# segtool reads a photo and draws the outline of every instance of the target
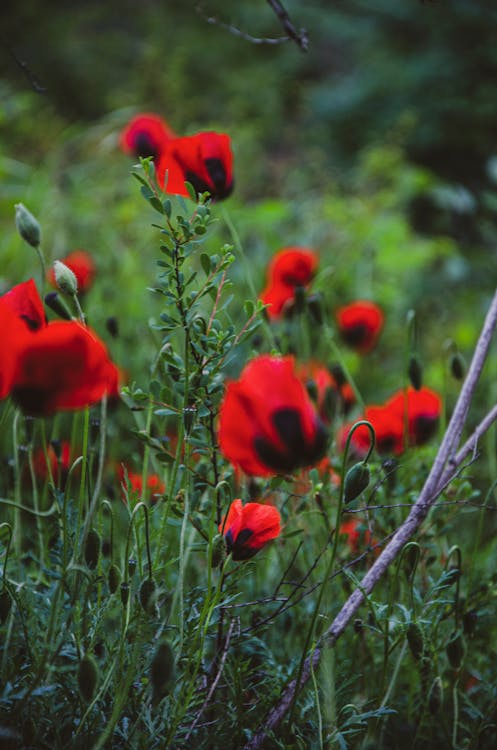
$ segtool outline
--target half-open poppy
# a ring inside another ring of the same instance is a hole
[[[362,354],[370,352],[375,346],[382,329],[384,320],[384,315],[380,307],[374,303],[369,301],[356,301],[348,305],[339,308],[336,313],[336,318],[340,334],[344,342],[353,349]]]
[[[442,401],[440,396],[434,391],[424,386],[419,390],[409,387],[406,391],[400,391],[393,395],[386,404],[388,408],[405,422],[407,412],[407,419],[409,444],[419,446],[429,441],[437,433],[442,407]]]
[[[308,287],[317,269],[319,261],[319,256],[314,250],[302,247],[288,247],[282,249],[274,255],[268,267],[267,276],[267,284],[260,296],[261,301],[267,305],[267,314],[270,319],[278,319],[283,313],[286,304],[295,298],[295,291],[297,287]]]
[[[176,136],[164,119],[157,114],[149,113],[142,113],[135,116],[127,125],[121,133],[119,142],[122,150],[136,157],[152,157],[156,165],[164,150],[169,140]]]
[[[231,504],[226,517],[219,526],[219,531],[225,536],[227,551],[231,553],[233,561],[242,561],[250,558],[254,555],[271,540],[279,536],[281,532],[281,518],[278,510],[273,506],[255,502],[250,502],[243,506],[241,499],[235,499]]]

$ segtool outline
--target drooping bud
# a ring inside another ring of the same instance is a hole
[[[434,715],[438,713],[442,705],[443,701],[443,689],[441,677],[437,676],[433,681],[429,692],[428,701],[428,709],[431,715]]]
[[[94,659],[91,654],[86,653],[81,660],[78,671],[78,684],[81,697],[87,703],[91,702],[94,696],[98,680],[98,670]]]
[[[21,237],[30,245],[35,248],[39,247],[41,240],[41,231],[39,223],[30,211],[21,203],[15,205],[15,220],[17,229]]]
[[[71,320],[72,316],[70,311],[65,303],[61,298],[58,293],[54,291],[46,294],[44,300],[45,304],[63,320]]]
[[[108,576],[108,584],[110,593],[113,594],[117,591],[121,580],[121,573],[119,568],[116,564],[112,564],[109,569]]]
[[[99,533],[94,529],[90,529],[86,538],[84,548],[84,556],[87,566],[92,569],[96,568],[99,560],[101,545],[101,541]]]
[[[358,462],[347,471],[344,482],[344,503],[347,504],[353,501],[366,489],[369,484],[370,478],[370,474],[369,467],[363,462]]]
[[[414,354],[410,356],[408,367],[408,376],[412,386],[417,392],[422,388],[423,376],[422,366],[418,356]]]
[[[466,646],[464,637],[462,632],[459,630],[453,632],[448,641],[446,647],[446,652],[450,665],[455,669],[459,669],[466,653]]]
[[[154,614],[156,610],[156,586],[155,581],[151,578],[147,578],[142,583],[139,590],[139,597],[142,608],[149,614]]]
[[[66,294],[71,295],[71,296],[77,294],[78,290],[78,284],[76,276],[72,270],[62,262],[58,260],[55,260],[53,266],[55,276],[56,284],[59,290]]]
[[[423,632],[420,626],[417,622],[410,622],[407,629],[407,639],[409,647],[414,658],[418,661],[421,659],[424,651],[424,637]]]
[[[152,687],[152,700],[154,704],[160,701],[166,695],[174,677],[175,665],[174,655],[171,647],[168,641],[164,640],[158,645],[150,666],[150,680]]]

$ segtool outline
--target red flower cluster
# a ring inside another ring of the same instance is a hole
[[[33,454],[33,466],[35,475],[41,480],[46,480],[49,476],[47,464],[47,457],[49,462],[52,476],[55,480],[64,482],[72,462],[71,455],[71,446],[69,442],[63,440],[57,453],[52,445],[47,445],[46,455],[44,448],[40,448]]]
[[[190,181],[197,193],[209,192],[213,199],[222,200],[231,194],[233,187],[233,158],[230,139],[228,135],[211,131],[204,131],[192,136],[177,137],[165,122],[156,115],[146,114],[137,116],[130,122],[121,135],[120,144],[124,151],[141,157],[152,156],[155,164],[158,183],[167,193],[188,196],[189,194],[185,187],[185,181]]]
[[[138,499],[142,501],[143,489],[143,479],[141,474],[130,471],[125,467],[121,465],[119,469],[119,474],[123,500],[126,501],[128,494],[135,494]],[[164,495],[166,488],[164,483],[157,474],[152,474],[147,477],[146,485],[150,498],[153,505],[160,497]]]
[[[369,301],[357,301],[345,306],[339,308],[336,313],[336,318],[340,334],[344,342],[353,349],[362,354],[370,352],[375,346],[382,329],[384,320],[384,315],[380,307],[374,303]]]
[[[81,294],[87,293],[93,284],[96,272],[96,267],[93,258],[87,251],[78,249],[68,254],[65,258],[61,259],[64,264],[73,272],[76,278],[78,286],[78,292]],[[57,287],[53,266],[47,273],[47,279],[52,286]]]
[[[438,428],[442,405],[440,396],[428,388],[424,387],[417,391],[410,386],[406,391],[400,391],[394,394],[384,405],[367,407],[364,412],[363,418],[370,422],[375,430],[377,451],[381,454],[387,454],[392,453],[398,455],[403,452],[406,442],[411,446],[423,445],[435,435]],[[362,426],[353,432],[351,443],[352,447],[359,456],[366,455],[370,442],[369,430]],[[351,426],[344,429],[340,442],[343,446]],[[407,425],[407,442],[405,438],[405,429]]]
[[[219,440],[221,451],[237,468],[250,475],[265,476],[289,472],[301,467],[315,465],[322,457],[326,449],[328,435],[302,383],[294,372],[294,358],[261,355],[251,361],[244,369],[239,379],[228,384],[220,411],[219,428]]]
[[[34,282],[30,280],[18,286],[0,298],[0,326],[2,333],[0,344],[0,398],[4,398],[10,394],[24,412],[33,416],[48,416],[60,410],[74,410],[99,401],[106,393],[110,396],[117,396],[119,377],[117,368],[110,360],[105,346],[91,330],[74,321],[58,321],[46,323],[43,306]]]
[[[260,298],[264,304],[268,305],[267,312],[270,319],[279,319],[284,311],[285,305],[295,297],[295,291],[297,287],[308,287],[317,269],[319,261],[319,256],[314,250],[307,248],[289,247],[281,250],[272,258],[268,268],[266,288],[261,293]]]
[[[233,561],[242,561],[250,558],[271,540],[279,536],[281,529],[281,516],[275,507],[255,502],[250,502],[243,506],[241,499],[236,499],[231,504],[227,515],[220,525],[219,530],[225,537],[228,553],[231,553]]]

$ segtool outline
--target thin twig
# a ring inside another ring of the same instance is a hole
[[[333,647],[365,599],[409,540],[421,525],[435,501],[443,490],[458,466],[470,452],[475,450],[479,438],[497,416],[495,406],[456,455],[455,453],[460,439],[473,394],[487,356],[493,332],[497,324],[497,290],[485,319],[469,370],[433,465],[417,500],[407,517],[388,544],[342,607],[330,626],[320,638],[320,647],[316,647],[305,662],[299,684],[294,679],[287,687],[278,703],[272,708],[260,729],[245,746],[244,750],[256,750],[261,747],[269,732],[273,730],[285,716],[296,695],[307,681],[313,671],[318,667],[324,644]]]
[[[21,70],[29,82],[31,86],[36,93],[43,94],[47,92],[47,88],[40,84],[39,80],[37,77],[29,67],[25,61],[20,58],[3,35],[0,38],[1,44],[5,47],[10,55]]]
[[[279,0],[267,0],[268,3],[278,17],[283,28],[290,38],[294,40],[302,51],[305,52],[308,50],[308,37],[305,29],[301,29],[297,31],[290,18],[285,8]]]

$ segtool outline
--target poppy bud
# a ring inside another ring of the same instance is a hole
[[[362,462],[357,463],[349,469],[345,477],[344,486],[344,503],[347,504],[354,500],[366,489],[369,484],[370,478],[369,466]]]
[[[416,391],[420,390],[422,386],[423,376],[423,372],[421,363],[417,355],[411,355],[408,366],[408,375],[410,382],[412,386]]]
[[[437,714],[441,707],[443,702],[443,690],[442,681],[439,675],[433,681],[429,692],[428,701],[428,707],[430,714],[434,715]]]
[[[323,312],[322,299],[321,295],[317,294],[313,294],[307,297],[307,307],[309,311],[310,315],[315,323],[320,327],[323,323]]]
[[[128,603],[130,590],[130,586],[128,582],[126,581],[125,581],[121,583],[120,588],[120,592],[122,604],[126,607]]]
[[[224,561],[226,557],[227,552],[225,539],[222,534],[216,534],[212,541],[212,567],[216,568],[221,565]]]
[[[90,529],[90,530],[85,541],[84,550],[84,556],[87,566],[92,569],[97,567],[101,546],[101,541],[100,536],[95,529]]]
[[[46,294],[44,300],[45,304],[63,320],[72,320],[72,315],[64,301],[61,298],[57,292],[51,292]]]
[[[186,436],[189,436],[191,432],[195,419],[196,412],[197,410],[195,406],[189,406],[183,409],[183,422]]]
[[[460,353],[456,352],[451,356],[450,363],[450,370],[452,375],[455,379],[460,381],[464,379],[466,372],[466,363],[464,359]]]
[[[4,623],[7,619],[11,609],[11,598],[8,590],[5,586],[0,593],[0,623]]]
[[[358,633],[362,632],[363,628],[363,620],[360,618],[356,618],[354,621],[353,626],[356,633]]]
[[[142,608],[149,614],[154,614],[156,610],[156,586],[155,582],[151,577],[143,581],[139,590],[139,597]]]
[[[98,670],[94,659],[89,653],[85,654],[80,662],[78,672],[78,684],[81,697],[86,703],[90,703],[94,696],[98,680]]]
[[[420,549],[416,543],[412,543],[404,548],[403,561],[403,565],[405,574],[407,579],[410,580],[412,576],[416,566],[419,559]]]
[[[459,630],[453,632],[448,641],[446,647],[446,652],[450,665],[455,669],[459,669],[466,653],[466,646],[464,637],[461,631]]]
[[[167,694],[169,687],[173,680],[175,668],[175,661],[172,649],[168,641],[164,640],[158,645],[150,666],[150,680],[152,687],[152,699],[153,703],[157,703]]]
[[[473,609],[465,613],[463,617],[463,629],[465,634],[470,636],[474,634],[478,618],[477,611]]]
[[[15,218],[17,230],[22,238],[30,245],[35,248],[39,247],[41,240],[41,232],[39,223],[29,210],[21,203],[15,205]]]
[[[119,327],[117,318],[113,316],[109,316],[106,320],[105,324],[106,328],[109,333],[113,338],[117,338],[119,334]]]
[[[407,640],[412,654],[415,659],[419,661],[424,651],[424,637],[423,632],[420,626],[417,622],[410,622],[407,629]]]
[[[56,284],[59,289],[64,293],[70,295],[75,295],[78,291],[78,282],[75,273],[67,266],[62,262],[58,260],[55,260],[53,266]]]
[[[108,584],[110,593],[113,594],[117,591],[121,578],[121,574],[119,568],[116,564],[112,564],[109,569],[108,576]]]
[[[129,558],[128,563],[128,575],[131,579],[132,578],[136,569],[137,565],[137,561],[133,558]]]

